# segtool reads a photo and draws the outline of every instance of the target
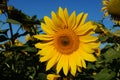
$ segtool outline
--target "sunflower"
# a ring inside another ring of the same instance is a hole
[[[57,80],[61,77],[59,75],[53,74],[48,74],[47,76],[47,80]]]
[[[118,25],[120,25],[120,0],[103,0],[103,6],[102,11],[103,11],[105,16],[106,16],[110,15],[113,21],[114,22]]]
[[[46,33],[44,34],[42,34],[34,35],[34,37],[42,41],[35,44],[35,47],[40,49],[37,53],[41,56],[40,59],[41,62],[45,62],[46,60],[46,70],[48,70],[52,68],[54,65],[56,68],[57,75],[63,68],[63,72],[67,77],[68,72],[70,71],[70,72],[74,77],[75,75],[77,70],[81,71],[81,68],[86,68],[86,64],[85,61],[89,61],[91,62],[96,61],[96,57],[93,54],[98,47],[99,47],[100,43],[96,41],[99,38],[95,36],[91,36],[94,34],[95,25],[93,25],[93,22],[89,21],[85,23],[86,18],[88,14],[80,13],[77,17],[75,11],[69,16],[67,8],[63,9],[60,6],[57,13],[56,13],[52,11],[51,14],[52,18],[50,18],[46,16],[44,18],[45,23],[42,23],[41,26],[42,30]]]

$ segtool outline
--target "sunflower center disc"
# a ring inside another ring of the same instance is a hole
[[[61,43],[64,47],[65,46],[69,45],[70,42],[69,37],[65,36],[61,36]]]
[[[76,35],[74,31],[68,29],[64,29],[59,31],[55,34],[54,43],[55,41],[54,45],[55,43],[55,47],[57,50],[58,51],[63,54],[70,54],[78,49],[79,45],[79,39],[77,35]]]
[[[111,16],[115,17],[113,16],[118,17],[120,18],[120,0],[110,0],[109,4],[108,5],[108,13],[112,15]]]

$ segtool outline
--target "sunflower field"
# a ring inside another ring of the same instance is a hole
[[[18,9],[13,6],[9,6],[8,3],[11,0],[0,0],[0,16],[5,16],[5,20],[4,21],[1,17],[0,22],[0,80],[120,80],[120,8],[119,10],[120,4],[120,0],[100,0],[103,5],[101,9],[104,14],[103,19],[99,21],[86,20],[89,15],[90,14],[82,12],[78,14],[74,11],[71,13],[69,13],[69,9],[60,7],[59,6],[57,12],[51,11],[51,17],[45,16],[44,15],[42,19],[38,19],[36,15],[32,16],[30,16]],[[110,20],[113,24],[109,30],[107,26],[102,22],[109,16]],[[23,43],[21,40],[23,37],[25,40]],[[14,27],[17,27],[17,30],[14,30]],[[100,47],[104,45],[104,47]],[[5,27],[7,28],[2,28]]]

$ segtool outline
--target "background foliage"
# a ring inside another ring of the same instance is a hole
[[[0,14],[5,16],[6,17],[6,21],[0,20],[0,80],[46,80],[48,74],[55,74],[55,70],[50,70],[46,72],[45,69],[45,63],[40,63],[39,60],[40,57],[37,55],[36,54],[38,50],[33,45],[39,41],[35,39],[34,40],[33,35],[38,34],[42,32],[40,29],[40,23],[45,21],[42,20],[44,19],[37,19],[37,16],[31,16],[27,15],[20,10],[17,9],[13,6],[8,6],[6,0],[0,0]],[[101,54],[96,62],[92,63],[87,62],[87,69],[83,70],[82,71],[81,73],[77,72],[76,76],[74,77],[70,75],[66,77],[67,79],[86,80],[119,80],[120,78],[120,26],[118,25],[110,25],[112,26],[111,29],[107,29],[107,27],[101,22],[95,22],[95,26],[96,24],[97,26],[96,32],[98,36],[100,41],[101,41],[102,45],[106,45],[105,47],[101,49]],[[24,37],[22,36],[26,37],[26,41],[24,42],[19,41],[20,37]],[[18,29],[19,30],[15,31],[14,32],[13,25],[17,25]],[[63,79],[63,77],[65,77],[62,72],[60,72],[61,78],[59,79]],[[8,25],[6,29],[1,29],[6,26],[4,25]],[[104,20],[103,18],[102,22]],[[22,31],[22,32],[20,31],[21,29]],[[117,31],[116,29],[117,27]]]

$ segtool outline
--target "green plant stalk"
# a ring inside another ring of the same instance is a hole
[[[11,37],[12,44],[14,44],[13,32],[12,25],[11,23],[8,23],[9,25]]]

